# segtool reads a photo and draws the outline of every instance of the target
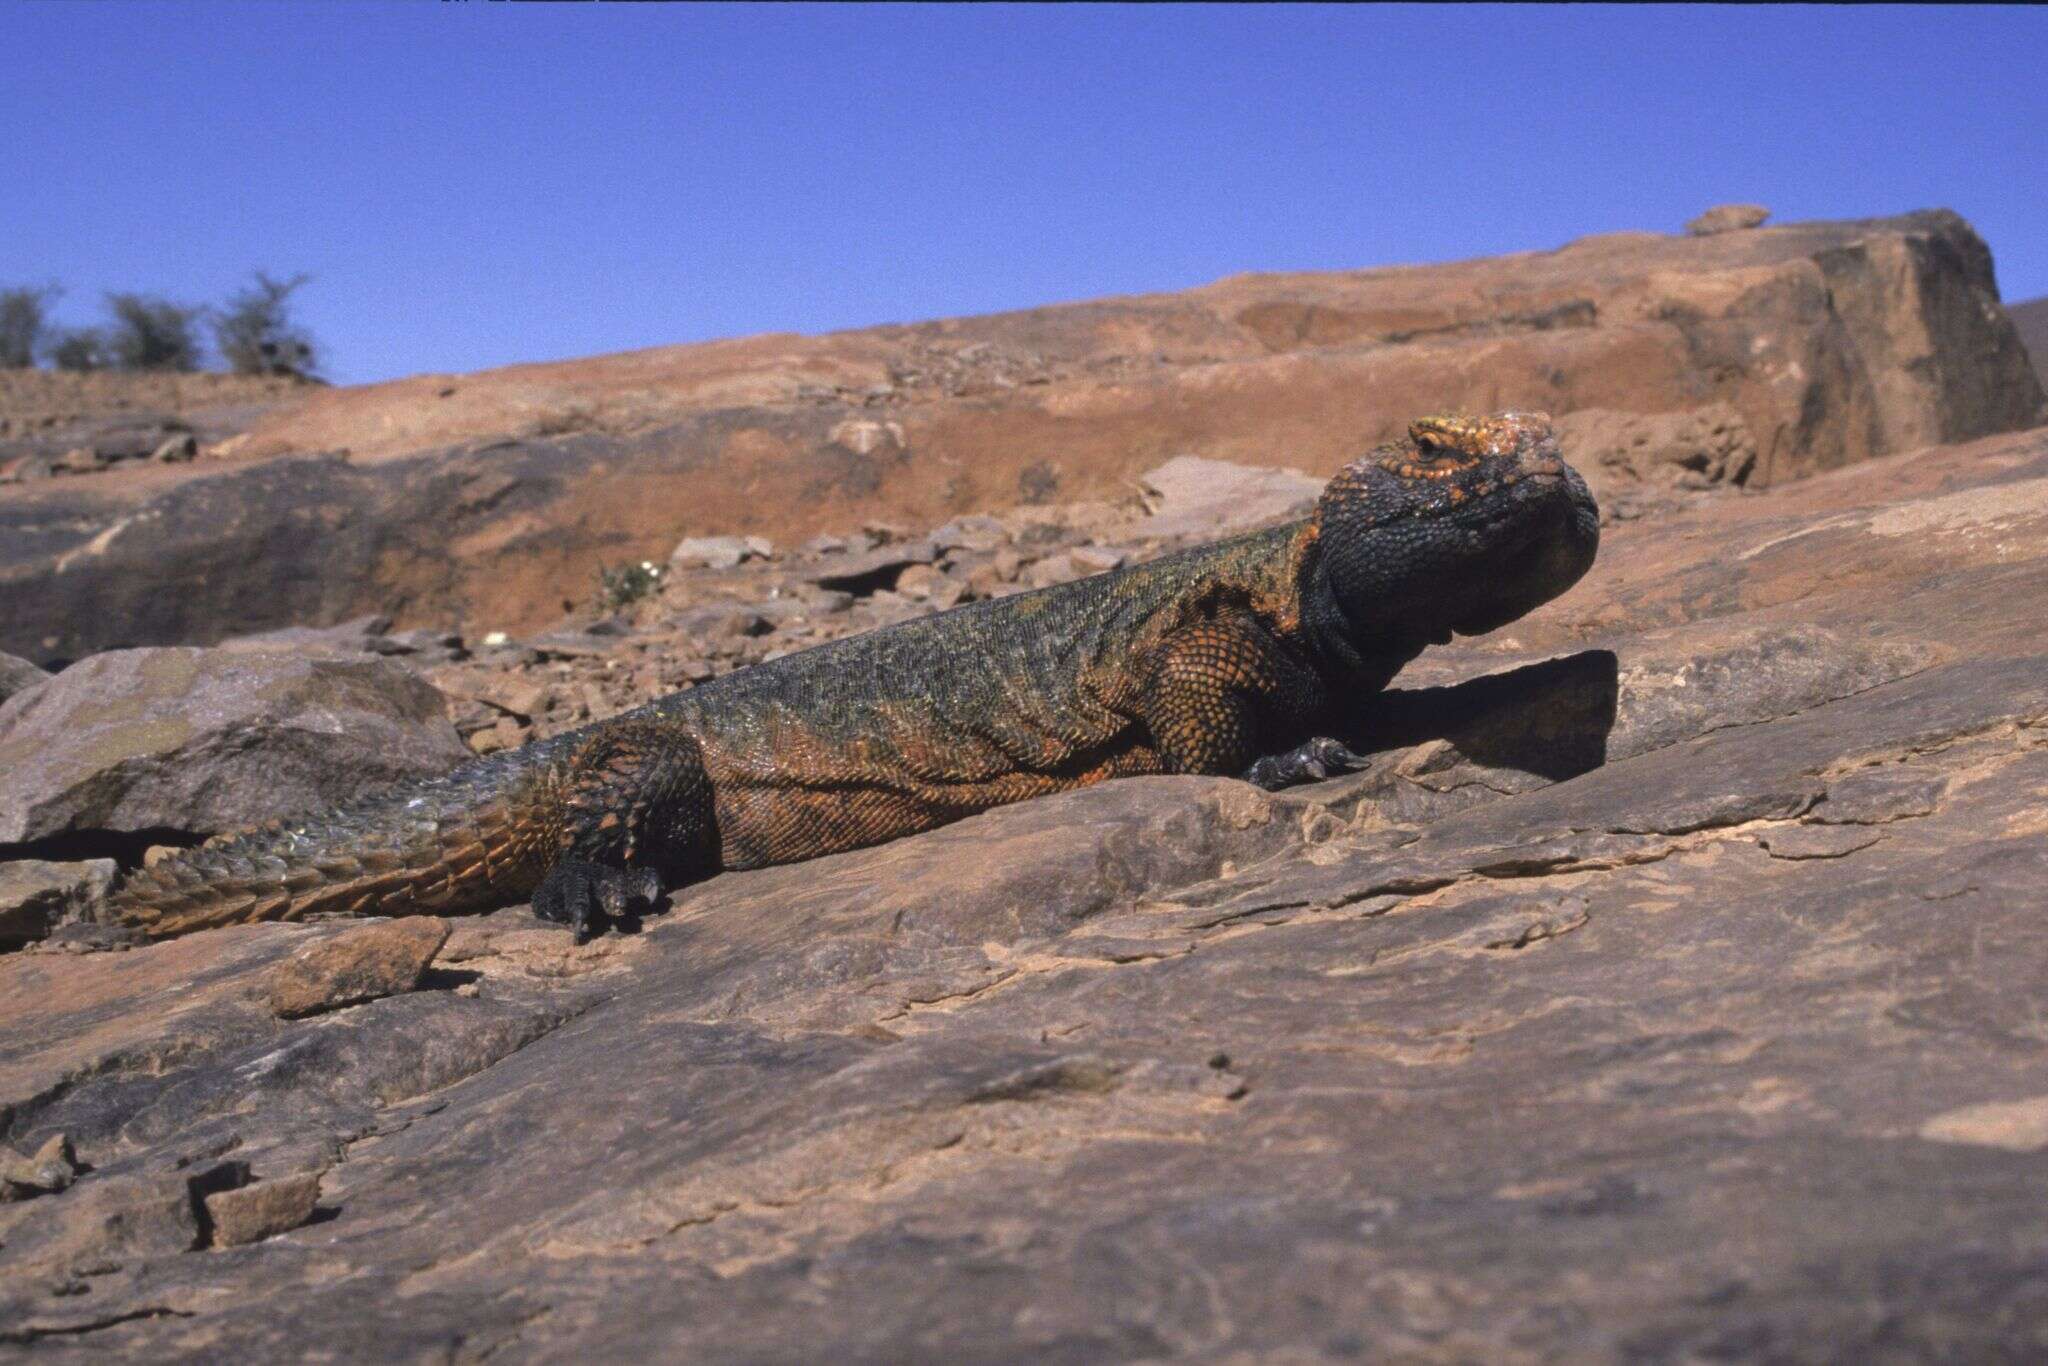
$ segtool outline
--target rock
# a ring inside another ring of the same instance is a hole
[[[931,540],[905,540],[883,543],[868,551],[826,558],[804,572],[805,581],[821,588],[840,590],[863,596],[892,586],[902,571],[911,565],[932,563],[939,554]]]
[[[52,472],[62,474],[84,474],[95,473],[105,468],[110,463],[107,457],[92,446],[83,446],[70,449],[57,456],[51,466]]]
[[[914,600],[929,601],[949,581],[944,573],[929,564],[913,564],[904,568],[896,581],[894,591]]]
[[[273,972],[267,998],[270,1009],[281,1018],[298,1018],[413,990],[450,932],[447,920],[430,917],[410,917],[352,928],[344,934],[313,946],[283,963]]]
[[[27,842],[68,832],[166,829],[208,834],[320,810],[406,780],[439,774],[470,756],[445,717],[441,695],[409,670],[381,659],[324,659],[292,654],[170,648],[118,651],[92,657],[0,707],[0,842]]]
[[[379,647],[388,644],[386,635],[392,619],[384,614],[370,614],[328,627],[293,626],[252,635],[231,638],[220,643],[218,648],[236,651],[292,651],[318,655],[387,654],[397,652]]]
[[[0,1202],[28,1199],[65,1190],[76,1180],[79,1170],[69,1139],[64,1134],[55,1134],[46,1140],[31,1156],[0,1148]]]
[[[110,886],[117,867],[111,858],[65,863],[29,859],[0,862],[0,953],[46,937],[50,929],[65,922],[91,919]]]
[[[1770,217],[1769,209],[1757,204],[1723,204],[1709,209],[1686,224],[1687,232],[1694,236],[1706,236],[1758,227]]]
[[[669,557],[670,567],[677,569],[699,568],[726,569],[736,567],[754,553],[747,540],[737,536],[688,537],[677,544]]]
[[[671,629],[693,640],[704,642],[730,642],[762,636],[775,629],[773,623],[757,607],[726,604],[689,609],[672,617],[665,624]]]
[[[1557,420],[1560,445],[1572,452],[1573,461],[1603,500],[1624,494],[1640,484],[1655,488],[1704,489],[1726,484],[1744,485],[1756,471],[1759,449],[1742,416],[1727,404],[1710,404],[1700,408],[1665,414],[1629,414],[1597,409],[1580,410]]]
[[[173,1169],[131,1173],[91,1174],[54,1197],[0,1208],[0,1233],[6,1236],[10,1270],[21,1279],[0,1288],[0,1309],[17,1310],[22,1292],[40,1289],[65,1297],[78,1293],[76,1276],[102,1277],[133,1259],[176,1256],[199,1246],[200,1228],[189,1177]],[[8,1313],[7,1320],[19,1323],[19,1314]]]
[[[985,514],[952,518],[931,534],[932,544],[942,552],[955,550],[990,551],[1006,544],[1009,539],[1009,531],[1000,519]]]
[[[318,1200],[322,1174],[313,1172],[281,1177],[206,1195],[204,1202],[210,1224],[213,1247],[239,1247],[298,1228],[311,1218]]]
[[[0,703],[48,679],[50,674],[25,660],[0,652]]]
[[[1214,537],[1307,514],[1322,491],[1323,481],[1294,471],[1244,467],[1221,461],[1183,455],[1147,472],[1141,479],[1150,520],[1145,530],[1152,535]]]
[[[1116,548],[1084,545],[1075,547],[1066,553],[1075,568],[1084,576],[1104,573],[1124,565],[1128,557],[1126,553]]]
[[[470,657],[463,636],[456,632],[426,628],[418,628],[390,635],[378,635],[367,638],[366,644],[372,653],[406,658],[411,662],[421,665],[461,661]]]
[[[1085,576],[1087,572],[1071,553],[1063,552],[1031,562],[1023,571],[1022,581],[1028,588],[1041,589],[1072,581]]]
[[[180,463],[194,460],[198,454],[198,440],[191,432],[184,432],[168,437],[155,447],[150,458],[157,463]]]
[[[1705,237],[1623,232],[1515,256],[1405,269],[1239,276],[1198,290],[813,337],[761,337],[468,375],[449,399],[443,376],[315,391],[260,418],[232,462],[198,461],[83,481],[60,478],[0,487],[0,568],[10,598],[0,648],[44,664],[128,645],[207,642],[296,623],[326,625],[401,603],[424,619],[486,623],[523,635],[547,628],[600,566],[662,557],[680,525],[750,529],[788,545],[877,517],[921,528],[1040,495],[1055,472],[1061,500],[1123,499],[1166,451],[1267,468],[1283,464],[1320,479],[1421,412],[1519,407],[1656,414],[1720,403],[1738,413],[1759,454],[1745,488],[1769,486],[1873,458],[2022,428],[2042,420],[2044,393],[1997,295],[1989,249],[1958,216],[1934,211],[1872,221],[1775,225]],[[587,411],[579,429],[536,434],[534,413]],[[887,413],[863,406],[862,393],[887,385]]]

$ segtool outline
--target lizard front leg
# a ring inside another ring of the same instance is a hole
[[[579,944],[641,908],[652,910],[664,888],[715,871],[716,831],[711,788],[695,738],[674,722],[645,719],[605,723],[563,761],[551,784],[560,853],[532,895],[535,914],[570,926]]]
[[[1163,650],[1146,695],[1145,718],[1170,771],[1236,776],[1270,791],[1364,767],[1368,761],[1331,737],[1315,737],[1277,754],[1261,754],[1262,745],[1275,736],[1299,735],[1324,708],[1327,695],[1318,674],[1254,619],[1229,615],[1178,630]]]

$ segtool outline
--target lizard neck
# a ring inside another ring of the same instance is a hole
[[[1327,678],[1380,689],[1431,642],[1421,636],[1390,629],[1384,624],[1360,624],[1349,612],[1328,568],[1320,536],[1333,533],[1321,530],[1298,565],[1301,630],[1305,643]]]

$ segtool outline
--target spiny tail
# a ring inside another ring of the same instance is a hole
[[[401,915],[484,911],[528,897],[558,852],[558,829],[545,781],[554,745],[545,743],[464,766],[448,775],[313,818],[270,825],[221,837],[132,874],[109,900],[108,918],[159,939],[228,924],[299,919],[317,913]]]

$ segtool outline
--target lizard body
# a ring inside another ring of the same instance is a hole
[[[1333,478],[1310,518],[1059,586],[963,607],[780,657],[591,725],[316,818],[225,837],[133,875],[114,895],[111,918],[160,937],[220,924],[338,912],[395,914],[476,911],[523,901],[585,934],[605,917],[717,872],[807,859],[900,837],[1000,805],[1117,777],[1164,773],[1233,774],[1275,788],[1363,762],[1324,733],[1359,708],[1427,645],[1496,628],[1567,589],[1593,562],[1598,516],[1582,480],[1560,459],[1547,417],[1505,413],[1491,418],[1425,418]]]

